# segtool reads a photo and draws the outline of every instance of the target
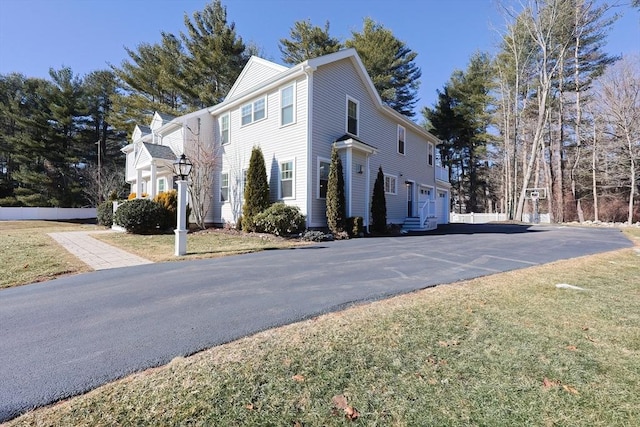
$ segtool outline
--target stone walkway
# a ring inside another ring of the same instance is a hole
[[[94,231],[88,232],[82,231],[49,233],[50,236],[60,244],[68,251],[91,267],[96,270],[133,266],[152,263],[153,262],[122,250],[91,237],[90,234],[107,233],[111,233],[114,231],[106,230],[104,231]]]

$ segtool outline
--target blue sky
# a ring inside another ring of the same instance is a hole
[[[418,54],[416,61],[422,72],[421,85],[417,107],[432,106],[437,98],[436,90],[442,88],[454,69],[465,69],[470,56],[477,50],[495,52],[499,39],[498,32],[504,28],[505,22],[498,10],[498,0],[223,0],[229,21],[235,22],[237,33],[247,42],[253,42],[263,49],[266,58],[280,63],[279,39],[287,37],[294,21],[308,19],[315,25],[323,26],[325,21],[330,21],[330,34],[343,40],[350,37],[352,30],[360,31],[364,17],[370,17],[388,28]],[[95,70],[108,68],[108,64],[118,65],[127,57],[124,47],[134,48],[141,42],[153,43],[159,41],[161,30],[177,34],[184,29],[184,15],[203,9],[209,0],[0,0],[0,74],[19,72],[31,77],[48,77],[49,68],[71,67],[76,74],[83,75]],[[623,15],[611,32],[606,50],[613,55],[640,51],[640,12],[628,6],[629,0],[618,0],[621,5],[615,10]],[[506,3],[520,4],[518,0],[502,0]]]

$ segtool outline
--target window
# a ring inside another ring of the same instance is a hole
[[[229,174],[227,173],[221,173],[220,184],[220,200],[221,202],[225,202],[229,201]]]
[[[433,144],[429,143],[428,146],[428,158],[427,156],[428,165],[433,166],[434,151],[434,147]]]
[[[293,189],[294,167],[294,161],[288,161],[280,163],[280,198],[293,198]]]
[[[397,177],[392,175],[386,175],[385,173],[384,178],[384,185],[385,193],[388,194],[397,194]]]
[[[318,159],[318,171],[319,175],[318,188],[318,198],[326,198],[328,182],[330,165],[330,161],[326,159]]]
[[[164,178],[159,178],[157,181],[158,193],[161,193],[166,191],[166,179]]]
[[[243,126],[265,118],[266,116],[266,99],[267,98],[263,97],[251,103],[247,104],[241,107],[241,125]]]
[[[229,137],[229,114],[226,114],[220,118],[220,123],[219,121],[220,129],[220,140],[222,145],[227,144],[230,142]]]
[[[282,89],[280,92],[281,112],[281,126],[285,126],[294,122],[294,86],[292,85]]]
[[[359,106],[357,101],[348,97],[347,98],[347,132],[353,135],[358,135],[358,132]]]
[[[399,125],[398,124],[397,133],[397,149],[399,154],[405,154],[405,128]]]

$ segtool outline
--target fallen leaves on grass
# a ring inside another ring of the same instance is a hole
[[[546,377],[545,377],[543,381],[543,387],[546,389],[550,389],[550,388],[562,386],[563,389],[567,392],[574,395],[578,395],[579,394],[578,390],[574,387],[569,385],[561,384],[561,382],[557,380],[551,380]]]
[[[358,411],[354,408],[348,405],[347,398],[343,395],[337,395],[332,398],[333,405],[338,409],[343,410],[346,418],[352,421],[356,420],[360,415]]]
[[[303,375],[297,374],[293,376],[292,379],[297,382],[303,382],[305,381],[305,377]]]
[[[567,350],[572,351],[576,351],[578,350],[576,346],[574,345],[570,345],[566,347]]]

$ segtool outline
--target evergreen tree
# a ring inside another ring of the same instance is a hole
[[[385,233],[387,229],[387,215],[385,194],[384,185],[384,174],[381,166],[380,165],[374,185],[371,207],[371,217],[372,221],[371,228],[373,232],[380,233]]]
[[[391,31],[376,23],[370,18],[365,18],[362,32],[352,32],[352,38],[345,42],[346,47],[356,49],[383,102],[400,113],[409,117],[415,116],[413,110],[417,100],[417,93],[420,83],[421,71],[414,61],[417,54],[407,47],[405,43],[395,37]]]
[[[269,189],[264,158],[263,154],[260,147],[254,147],[252,151],[246,178],[244,193],[244,200],[242,222],[242,229],[246,231],[255,231],[255,216],[270,206],[269,195]]]
[[[229,91],[249,58],[249,53],[241,37],[236,34],[234,22],[228,23],[226,9],[219,0],[215,0],[206,6],[202,12],[194,12],[192,21],[186,14],[184,18],[187,33],[180,33],[188,53],[185,66],[187,71],[184,89],[189,97],[189,104],[197,108],[202,108],[216,104],[222,101]]]
[[[280,39],[279,44],[279,48],[282,54],[282,59],[285,63],[293,65],[300,63],[306,60],[336,52],[341,49],[341,44],[339,40],[329,35],[329,21],[325,23],[324,29],[320,27],[312,25],[309,19],[305,21],[298,21],[294,23],[294,27],[290,31],[290,39]]]
[[[327,186],[326,203],[326,211],[328,227],[332,233],[337,234],[345,231],[346,223],[346,208],[343,169],[341,160],[337,150],[334,146],[332,149],[330,166]]]

